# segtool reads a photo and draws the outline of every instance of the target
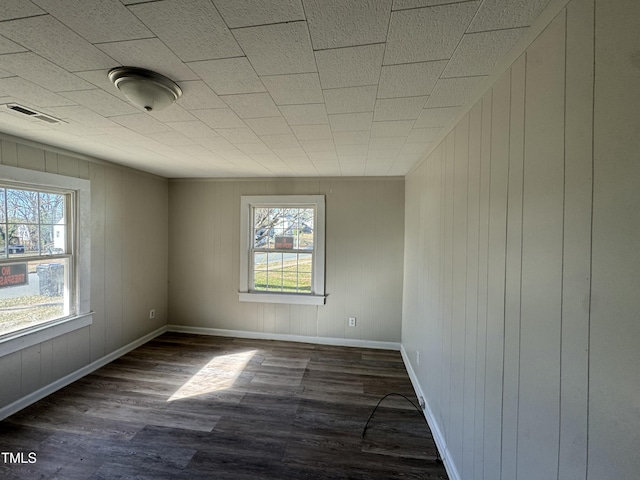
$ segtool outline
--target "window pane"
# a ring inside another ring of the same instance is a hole
[[[38,192],[23,190],[7,189],[7,207],[8,221],[18,223],[38,223]]]
[[[311,273],[312,271],[312,254],[308,254],[298,254],[298,272]]]
[[[40,223],[49,224],[64,224],[65,222],[64,195],[49,193],[40,193]]]
[[[6,248],[10,256],[38,255],[38,225],[32,224],[9,224],[8,229],[8,239]]]
[[[6,223],[6,209],[5,194],[5,190],[4,188],[0,188],[0,223]]]
[[[299,217],[299,249],[307,249],[312,250],[314,243],[314,209],[301,209]]]
[[[69,314],[69,291],[68,287],[69,259],[58,259],[54,262],[38,261],[29,261],[25,261],[0,265],[0,335],[33,325],[55,319]]]
[[[311,274],[304,273],[300,273],[298,276],[298,291],[304,293],[310,293],[311,291]]]

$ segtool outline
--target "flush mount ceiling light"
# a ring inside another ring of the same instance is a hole
[[[131,103],[148,111],[155,111],[163,109],[175,102],[182,94],[182,90],[175,82],[164,76],[152,71],[135,67],[117,67],[110,70],[108,74],[109,78]]]

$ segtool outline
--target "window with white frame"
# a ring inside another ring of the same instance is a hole
[[[323,195],[291,195],[289,196],[243,196],[241,202],[241,250],[240,301],[246,301],[324,305],[324,234],[325,204]]]
[[[16,184],[0,182],[0,334],[5,334],[74,314],[73,290],[69,287],[73,281],[74,264],[73,239],[75,192],[50,188],[44,189]]]

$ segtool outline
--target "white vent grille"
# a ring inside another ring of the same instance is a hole
[[[50,124],[56,124],[63,123],[62,120],[58,119],[54,117],[19,104],[14,103],[4,104],[10,111],[17,114],[21,116],[29,117],[38,121],[44,122]]]

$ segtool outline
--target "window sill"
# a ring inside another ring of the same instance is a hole
[[[8,334],[4,337],[0,337],[0,357],[2,357],[23,349],[42,343],[51,339],[74,331],[92,324],[92,319],[93,312],[89,312],[72,317],[62,319],[49,323],[39,325],[25,331],[20,331]]]
[[[325,303],[326,296],[322,295],[308,295],[279,293],[265,293],[243,292],[239,292],[239,300],[242,302],[277,303],[290,304],[313,305],[324,305]]]

